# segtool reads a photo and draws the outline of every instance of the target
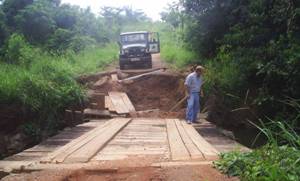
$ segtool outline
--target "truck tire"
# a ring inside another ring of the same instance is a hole
[[[118,64],[120,65],[120,70],[124,70],[125,69],[125,65],[122,63]]]
[[[152,67],[152,61],[151,61],[147,64],[147,68],[151,69]]]

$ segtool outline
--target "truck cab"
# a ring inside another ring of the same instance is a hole
[[[120,69],[125,69],[127,65],[128,66],[133,66],[135,67],[140,66],[138,67],[152,68],[152,54],[159,53],[160,51],[160,45],[159,34],[155,32],[141,31],[138,32],[130,32],[122,33],[120,34],[119,45],[120,49],[119,54],[119,61]]]

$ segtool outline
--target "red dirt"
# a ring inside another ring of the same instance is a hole
[[[17,175],[12,175],[2,180],[9,181],[28,181],[32,180],[39,181],[100,181],[193,181],[197,180],[202,181],[238,181],[238,178],[230,178],[220,173],[209,165],[202,165],[200,166],[185,166],[164,168],[144,167],[132,167],[116,169],[109,169],[101,171],[93,170],[83,170],[70,171],[66,170],[54,171],[48,171],[34,172],[29,174]]]
[[[184,95],[183,80],[181,77],[167,74],[153,74],[134,81],[133,83],[129,84],[123,84],[109,81],[101,87],[93,90],[99,92],[106,93],[109,91],[122,91],[127,93],[130,99],[135,107],[137,111],[149,110],[154,109],[158,109],[161,111],[167,111],[171,109]]]

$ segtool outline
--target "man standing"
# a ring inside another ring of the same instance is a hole
[[[186,119],[188,124],[195,123],[197,118],[197,113],[199,112],[200,108],[200,100],[199,95],[203,93],[201,89],[201,88],[203,81],[202,74],[203,76],[204,68],[201,66],[197,66],[194,71],[188,75],[185,81],[186,92],[187,98],[187,104],[188,102],[186,113]]]

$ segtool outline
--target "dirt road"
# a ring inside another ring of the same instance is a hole
[[[193,127],[189,127],[177,119],[163,119],[166,118],[180,118],[184,112],[184,105],[172,114],[167,111],[183,96],[182,75],[176,75],[171,71],[149,74],[142,78],[126,84],[120,84],[117,80],[110,79],[99,86],[95,86],[96,81],[86,82],[87,86],[93,94],[101,92],[117,91],[126,92],[137,112],[136,116],[140,118],[131,118],[131,115],[127,115],[128,118],[122,118],[118,117],[111,120],[90,120],[90,122],[79,125],[73,128],[68,129],[60,134],[46,141],[46,146],[41,144],[10,158],[6,159],[10,164],[9,160],[15,160],[28,161],[34,161],[33,166],[21,167],[18,171],[22,173],[8,175],[2,180],[20,180],[83,181],[89,180],[118,181],[191,181],[197,180],[202,181],[226,181],[239,180],[236,178],[230,178],[220,173],[212,167],[212,161],[217,157],[209,157],[211,149],[209,150],[211,143],[206,142],[200,135],[195,140],[190,131],[195,131]],[[129,70],[121,72],[117,70],[118,78],[130,77],[141,73],[148,70]],[[101,146],[100,141],[103,141],[103,146],[84,163],[81,163],[83,157],[90,154],[91,150],[97,145]],[[153,64],[155,69],[165,66],[158,55],[153,56]],[[40,164],[41,157],[49,158],[49,155],[52,155],[50,163],[44,164]],[[218,145],[217,142],[214,146],[222,153],[225,145]],[[186,149],[188,158],[177,160],[174,158],[180,158]],[[209,123],[202,123],[204,129],[210,127]],[[227,149],[231,144],[233,150],[234,143],[230,142],[226,142]],[[63,157],[61,164],[53,163],[53,157],[58,162]],[[202,154],[196,160],[193,156],[197,155],[197,151]],[[126,122],[121,126],[121,120]],[[195,144],[200,139],[201,144]],[[50,150],[50,143],[57,143],[61,144],[52,144]],[[103,79],[102,75],[97,79]],[[24,170],[30,173],[23,173]],[[112,137],[107,137],[110,133]],[[211,126],[210,129],[216,129]],[[83,147],[79,147],[80,143]],[[221,137],[214,137],[222,139]],[[59,152],[56,150],[63,150]]]

